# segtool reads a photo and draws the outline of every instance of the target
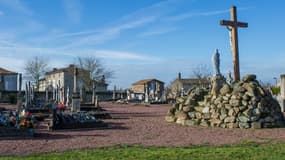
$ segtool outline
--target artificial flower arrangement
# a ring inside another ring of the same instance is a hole
[[[15,127],[19,129],[20,128],[26,128],[33,129],[35,126],[35,122],[34,118],[30,112],[28,111],[23,110],[19,115],[18,112],[12,112],[12,111],[8,113],[0,113],[0,126],[11,127]]]

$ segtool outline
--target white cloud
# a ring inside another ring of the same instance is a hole
[[[80,56],[94,55],[99,58],[102,58],[108,60],[133,60],[147,62],[145,61],[152,62],[158,61],[160,60],[156,57],[150,56],[142,54],[135,53],[123,51],[109,50],[95,50],[87,49],[83,50],[79,49],[73,50],[75,49],[60,49],[44,47],[35,47],[17,43],[5,40],[0,40],[0,56],[5,57],[9,57],[28,58],[32,57],[36,55],[38,56],[53,57],[61,56],[62,57],[69,57],[69,60],[75,57]],[[65,63],[69,63],[71,62],[67,62]]]
[[[159,35],[164,34],[175,31],[176,30],[178,29],[173,27],[171,28],[163,28],[151,30],[146,31],[137,35],[140,37],[145,37]]]
[[[229,15],[230,11],[229,9],[225,9],[223,10],[216,10],[212,11],[198,12],[195,13],[191,12],[185,13],[178,15],[174,16],[170,16],[165,19],[165,20],[170,21],[179,21],[195,17],[207,16],[211,16],[223,14],[228,13]],[[239,7],[238,9],[239,11],[251,9],[254,7]]]
[[[58,36],[61,37],[71,37],[71,36],[75,37],[77,36],[71,43],[63,47],[64,48],[79,47],[77,46],[99,43],[103,43],[109,40],[111,40],[119,37],[122,32],[124,31],[133,29],[148,25],[155,22],[160,19],[163,15],[165,15],[170,12],[176,8],[176,5],[182,3],[179,1],[173,0],[169,0],[167,1],[163,1],[138,10],[134,12],[124,16],[113,22],[108,25],[110,26],[105,28],[98,30],[100,29],[96,29],[87,31],[83,31],[71,33],[64,33]]]
[[[108,40],[109,40],[113,39],[117,37],[125,30],[136,28],[141,26],[147,23],[149,23],[155,20],[155,17],[146,17],[133,21],[108,28],[107,28],[96,34],[92,34],[90,35],[84,36],[75,40],[70,44],[68,44],[68,45],[61,48],[68,48],[77,47],[83,45],[89,44],[102,43]],[[73,35],[81,35],[86,33],[87,32],[82,32],[79,34],[74,33]]]
[[[184,13],[179,15],[173,16],[169,16],[171,17],[166,18],[166,20],[173,21],[179,21],[194,17],[205,16],[219,15],[220,14],[229,13],[229,12],[228,8],[227,10],[219,10],[213,11],[201,12],[195,13],[189,12],[191,13]]]
[[[18,59],[14,57],[4,57],[0,56],[1,67],[11,71],[19,73],[23,73],[24,72],[23,68],[25,60],[23,59]]]
[[[63,0],[63,7],[65,12],[70,21],[74,23],[79,23],[81,19],[81,8],[82,8],[81,4],[79,0]]]
[[[95,55],[100,58],[112,59],[125,60],[132,60],[149,61],[154,61],[159,60],[158,58],[144,55],[135,53],[126,52],[118,51],[102,50],[97,50],[99,51],[95,51]]]

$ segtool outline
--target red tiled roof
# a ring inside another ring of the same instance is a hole
[[[0,74],[18,74],[16,72],[10,71],[0,67]]]

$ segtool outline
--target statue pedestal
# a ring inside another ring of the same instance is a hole
[[[211,95],[218,95],[220,90],[226,82],[225,83],[225,78],[221,75],[216,75],[212,77],[211,81],[212,87],[211,91]]]
[[[76,93],[73,93],[72,99],[72,103],[71,112],[79,112],[80,110],[80,96],[79,92],[74,92]]]

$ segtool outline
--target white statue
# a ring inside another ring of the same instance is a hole
[[[218,50],[217,48],[214,54],[212,59],[214,70],[214,76],[216,76],[221,75],[220,70],[220,55],[218,51]]]

